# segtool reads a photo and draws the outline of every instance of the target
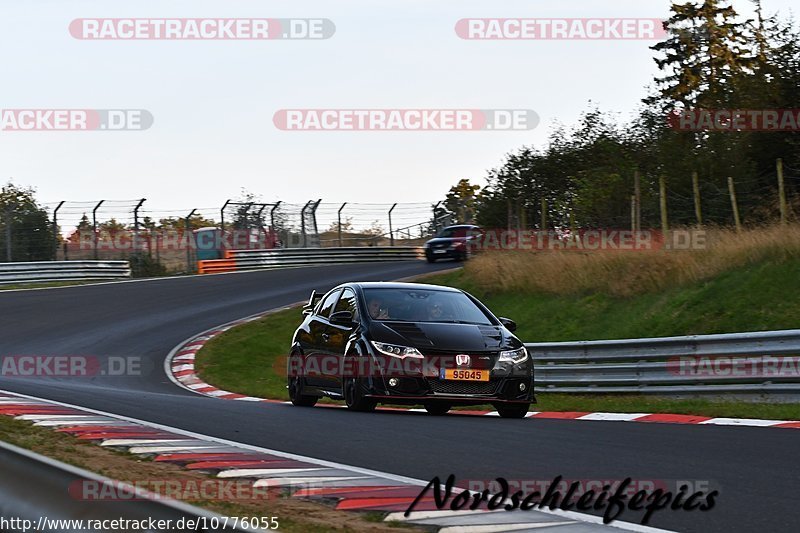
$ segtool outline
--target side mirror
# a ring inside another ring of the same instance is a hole
[[[499,317],[499,320],[504,327],[511,332],[512,332],[516,331],[517,327],[517,326],[516,322],[510,319],[502,317]]]
[[[330,317],[330,322],[334,324],[341,325],[349,326],[353,324],[353,313],[350,311],[339,311],[334,313]]]
[[[302,313],[305,316],[312,314],[314,308],[320,296],[317,294],[316,290],[313,290],[307,303],[303,306]]]

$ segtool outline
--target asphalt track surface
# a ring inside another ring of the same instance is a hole
[[[196,333],[228,321],[306,299],[311,289],[325,290],[344,281],[390,280],[454,266],[450,264],[387,263],[370,265],[343,265],[25,291],[0,291],[0,355],[91,355],[100,358],[134,356],[143,358],[143,375],[135,377],[0,377],[0,388],[124,415],[235,441],[421,479],[455,474],[459,482],[504,477],[515,480],[549,480],[560,474],[569,479],[700,480],[721,491],[715,508],[708,512],[660,511],[648,525],[682,531],[797,531],[800,520],[798,493],[800,430],[764,428],[554,420],[509,420],[492,417],[449,416],[433,417],[418,413],[352,413],[342,409],[300,408],[279,404],[228,401],[199,396],[175,386],[164,373],[163,360],[174,346]],[[641,516],[626,510],[621,519],[637,523]]]

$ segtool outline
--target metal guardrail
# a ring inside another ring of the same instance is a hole
[[[525,344],[535,363],[535,382],[538,392],[581,393],[638,393],[661,394],[728,393],[800,393],[800,330],[635,339]],[[799,356],[794,359],[786,359],[786,356]]]
[[[220,515],[179,502],[158,497],[150,493],[73,466],[65,464],[18,447],[0,441],[0,516],[6,521],[4,531],[27,531],[54,532],[91,531],[95,528],[79,527],[75,524],[53,523],[59,520],[134,520],[145,523],[149,520],[172,520],[169,530],[192,529],[174,527],[181,520],[193,520],[199,531],[247,531],[243,528],[223,527],[227,521],[220,520]],[[92,485],[86,491],[91,494],[128,494],[117,499],[105,498],[101,500],[80,497],[85,483]],[[29,521],[26,529],[23,521]],[[122,531],[134,529],[122,528]]]
[[[226,259],[198,261],[198,272],[202,274],[246,270],[293,267],[332,264],[396,261],[410,261],[424,259],[424,250],[420,247],[343,247],[341,248],[293,248],[269,250],[234,250],[226,251]]]
[[[0,284],[4,284],[21,282],[108,279],[125,278],[131,277],[131,269],[128,261],[101,261],[87,260],[85,261],[18,262],[12,263],[0,263]]]

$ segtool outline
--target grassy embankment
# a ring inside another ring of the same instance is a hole
[[[612,252],[493,253],[481,255],[468,262],[463,270],[428,277],[425,282],[462,287],[484,301],[498,315],[513,318],[519,324],[518,337],[529,342],[608,339],[800,328],[800,236],[800,227],[755,229],[739,234],[727,231],[710,232],[708,249],[700,251]],[[197,366],[204,379],[224,389],[255,396],[285,398],[285,355],[293,330],[301,319],[299,309],[281,311],[258,321],[233,329],[210,342],[198,355]],[[595,397],[540,393],[537,410],[638,412],[668,412],[719,416],[800,419],[800,405],[690,399],[681,400],[634,395]]]

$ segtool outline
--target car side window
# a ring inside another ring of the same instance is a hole
[[[345,288],[335,308],[335,312],[344,311],[350,311],[353,315],[353,320],[358,321],[358,313],[355,293],[350,288]]]
[[[329,293],[322,301],[318,307],[316,314],[325,318],[329,317],[334,306],[341,291],[340,288]]]

